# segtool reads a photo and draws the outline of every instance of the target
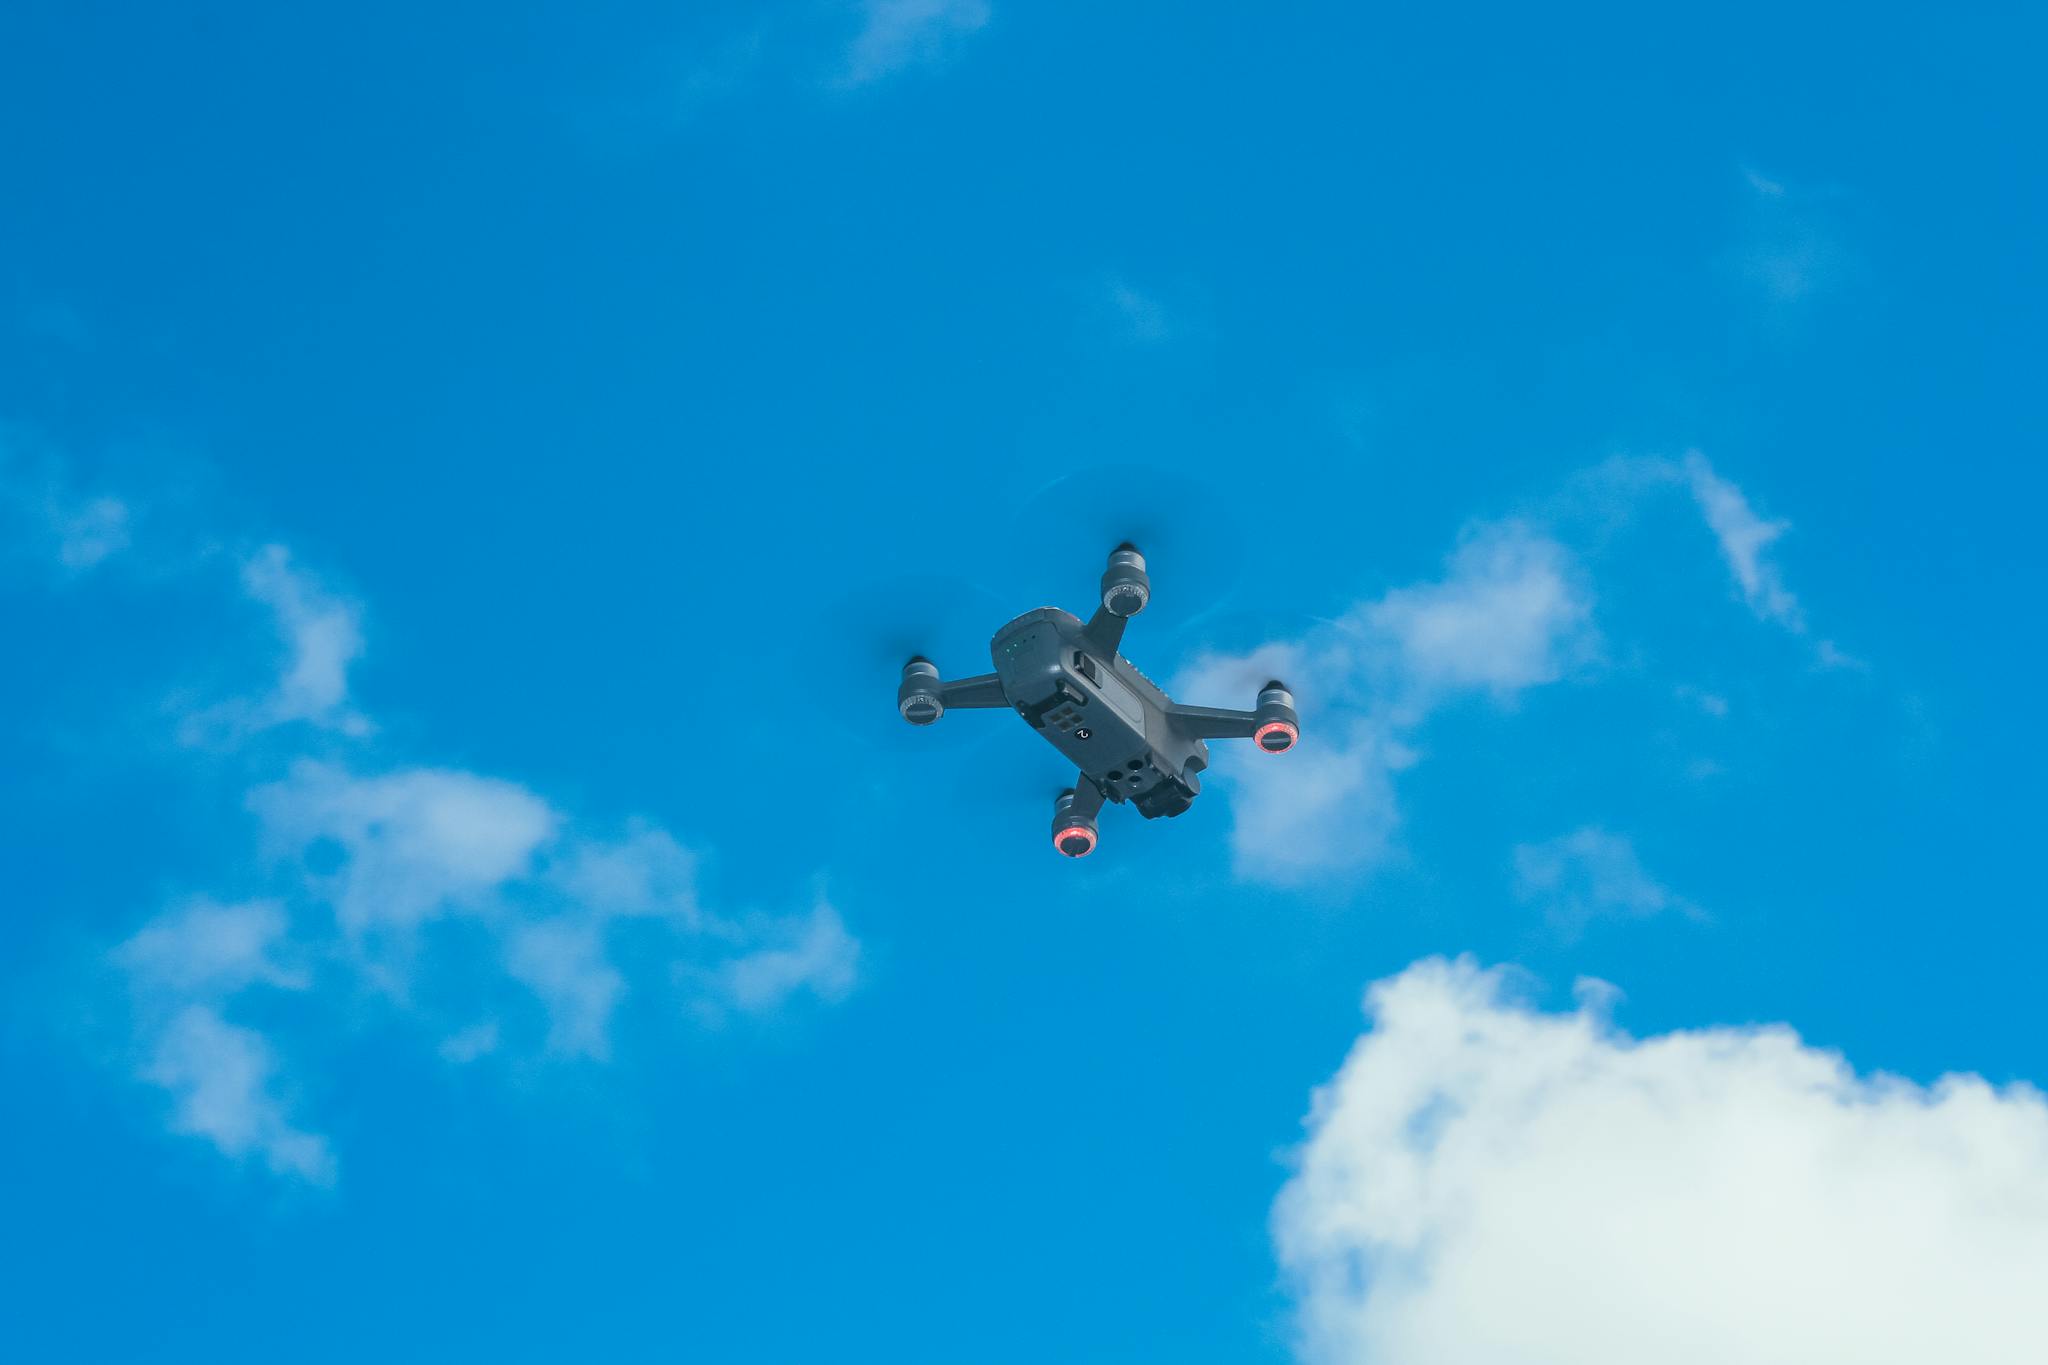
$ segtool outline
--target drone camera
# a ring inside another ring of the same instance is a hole
[[[940,679],[936,666],[921,656],[915,656],[904,665],[898,691],[899,711],[905,720],[914,725],[930,725],[943,715],[944,706],[940,696]]]
[[[1299,720],[1292,694],[1280,680],[1269,680],[1259,694],[1255,713],[1257,727],[1254,733],[1254,741],[1263,752],[1282,753],[1294,747],[1300,737]]]
[[[1115,616],[1128,618],[1141,612],[1149,602],[1150,584],[1143,555],[1128,541],[1111,554],[1108,566],[1101,580],[1101,598],[1104,609]]]

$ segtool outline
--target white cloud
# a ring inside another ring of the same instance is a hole
[[[1332,870],[1377,864],[1390,853],[1400,822],[1394,775],[1416,762],[1415,752],[1394,738],[1387,723],[1364,717],[1334,718],[1320,724],[1316,744],[1300,746],[1283,760],[1261,754],[1221,759],[1230,764],[1233,848],[1239,872],[1280,885],[1309,882]]]
[[[1298,1169],[1274,1208],[1276,1246],[1298,1296],[1304,1358],[1341,1365],[1922,1365],[1929,1360],[2014,1365],[2038,1359],[2048,1323],[2048,1107],[2037,1092],[1954,1075],[1929,1086],[1855,1073],[1839,1056],[1806,1046],[1786,1028],[1708,1029],[1634,1040],[1612,1030],[1592,1006],[1552,1015],[1510,1002],[1502,974],[1433,959],[1373,988],[1367,1001],[1372,1027],[1315,1101]]]
[[[1751,168],[1744,168],[1743,174],[1746,181],[1757,194],[1770,198],[1783,198],[1787,191],[1783,183],[1772,179]]]
[[[1730,713],[1730,705],[1726,697],[1691,685],[1681,685],[1674,689],[1674,695],[1680,700],[1696,706],[1702,713],[1717,719],[1725,719]]]
[[[472,909],[509,880],[525,875],[561,820],[547,803],[517,784],[458,770],[409,768],[362,778],[334,765],[307,761],[295,765],[288,780],[256,789],[249,799],[274,847],[301,859],[329,846],[342,856],[338,869],[317,877],[345,927],[358,931],[381,925],[404,928],[452,910]]]
[[[92,498],[77,507],[51,509],[51,518],[58,537],[57,551],[60,563],[68,569],[81,570],[93,567],[130,545],[130,510],[123,501],[109,497]]]
[[[614,843],[579,841],[550,872],[551,879],[569,900],[595,914],[611,917],[672,918],[691,928],[701,921],[696,889],[697,857],[665,831],[643,825],[632,828],[624,839]]]
[[[1153,344],[1171,339],[1176,331],[1172,315],[1163,303],[1121,278],[1112,278],[1107,285],[1107,300],[1120,330],[1129,340],[1142,344]]]
[[[419,1013],[440,1037],[435,1049],[451,1064],[464,1064],[519,1043],[500,1021],[522,1013],[504,993],[521,990],[540,1005],[547,1026],[542,1051],[561,1059],[609,1060],[618,1006],[638,984],[682,986],[671,1001],[678,1017],[716,1018],[727,1007],[758,1014],[804,991],[828,1002],[842,999],[854,986],[860,947],[829,904],[802,916],[715,917],[699,904],[696,854],[659,827],[636,822],[615,840],[577,834],[549,804],[519,784],[454,769],[406,768],[362,774],[336,763],[300,761],[284,780],[257,788],[249,797],[277,866],[281,898],[230,906],[197,900],[161,914],[113,954],[136,988],[139,1039],[151,1057],[142,1074],[177,1097],[176,1130],[210,1138],[232,1157],[260,1150],[273,1171],[322,1182],[333,1179],[333,1163],[322,1141],[290,1126],[269,1085],[277,1064],[269,1041],[220,1015],[252,988],[311,989],[314,978],[294,957],[318,959],[324,974],[352,993],[365,985],[390,1008]],[[437,997],[475,1023],[453,1030],[414,999],[413,976],[430,968]],[[421,933],[435,920],[452,921],[450,933]]]
[[[609,925],[629,921],[646,923],[689,976],[716,978],[716,993],[745,1010],[767,1009],[802,987],[834,1000],[851,987],[857,945],[828,906],[807,918],[759,916],[740,924],[705,915],[698,901],[696,856],[660,828],[637,823],[615,841],[564,833],[562,816],[518,784],[456,770],[411,768],[363,777],[332,764],[301,762],[287,780],[257,789],[250,798],[273,852],[303,872],[305,891],[334,910],[337,922],[352,936],[395,931],[401,951],[411,945],[410,932],[432,919],[457,916],[483,928],[498,944],[503,973],[527,988],[549,1014],[548,1051],[605,1060],[611,1052],[610,1022],[630,983],[611,950]],[[404,993],[393,963],[361,964]],[[718,967],[699,963],[737,953]]]
[[[200,897],[161,914],[115,951],[114,958],[140,990],[195,996],[219,997],[258,983],[286,989],[304,989],[308,979],[304,971],[286,966],[281,957],[288,926],[283,908],[273,900],[225,905]]]
[[[512,931],[506,943],[507,967],[511,975],[527,985],[548,1008],[550,1019],[548,1049],[554,1053],[604,1059],[610,1056],[610,1022],[613,1010],[627,988],[625,978],[608,957],[601,921],[581,916],[562,916],[520,926]]]
[[[1812,192],[1745,167],[1743,176],[1752,194],[1746,201],[1745,230],[1733,256],[1736,270],[1761,290],[1771,306],[1781,314],[1855,275],[1855,262],[1842,244],[1827,206],[1830,193]]]
[[[1270,676],[1290,682],[1304,714],[1304,741],[1281,761],[1227,744],[1211,750],[1233,812],[1232,850],[1239,875],[1279,884],[1299,884],[1370,866],[1394,852],[1401,822],[1394,777],[1420,758],[1419,735],[1432,716],[1453,701],[1476,694],[1512,707],[1527,690],[1579,676],[1602,655],[1586,574],[1558,537],[1529,521],[1505,520],[1470,526],[1437,579],[1394,589],[1295,639],[1271,641],[1245,654],[1200,654],[1175,678],[1173,693],[1194,704],[1241,705]],[[1695,452],[1683,458],[1615,458],[1578,480],[1574,493],[1611,524],[1631,516],[1646,499],[1683,488],[1714,535],[1733,581],[1755,616],[1806,637],[1805,613],[1785,582],[1772,550],[1789,526],[1759,516],[1742,491]],[[1823,667],[1865,667],[1828,640],[1815,640],[1813,657]],[[1682,688],[1709,715],[1726,715],[1727,698]]]
[[[864,21],[849,50],[843,80],[848,85],[864,84],[917,64],[942,59],[961,38],[984,27],[992,16],[987,0],[863,0]]]
[[[1589,639],[1590,601],[1569,570],[1569,554],[1558,542],[1519,523],[1485,525],[1460,545],[1443,580],[1389,592],[1359,614],[1371,633],[1393,641],[1406,685],[1417,690],[1485,689],[1504,697],[1531,686],[1559,680]]]
[[[112,960],[126,975],[145,1057],[139,1075],[172,1096],[172,1131],[208,1139],[232,1158],[260,1155],[272,1171],[323,1184],[331,1182],[335,1167],[323,1139],[292,1126],[271,1085],[276,1063],[269,1043],[255,1031],[229,1023],[221,1014],[221,1003],[254,986],[300,991],[311,985],[308,973],[285,962],[288,923],[281,905],[268,901],[229,905],[197,898],[163,912],[113,952]]]
[[[611,928],[652,935],[671,980],[690,988],[675,1000],[714,1020],[726,1006],[752,1015],[775,1009],[800,992],[836,1003],[855,986],[860,948],[833,907],[821,902],[806,916],[753,916],[740,923],[706,916],[698,904],[695,855],[657,827],[637,826],[616,841],[558,837],[556,814],[523,788],[468,773],[414,769],[360,778],[333,766],[307,763],[252,798],[280,849],[302,857],[329,843],[334,866],[299,883],[298,895],[336,912],[301,916],[296,945],[292,914],[279,899],[227,904],[196,898],[161,912],[110,954],[131,985],[142,1079],[170,1094],[172,1131],[209,1140],[230,1158],[259,1157],[272,1173],[325,1185],[336,1177],[327,1140],[294,1124],[278,1092],[279,1060],[272,1040],[225,1017],[254,990],[312,991],[311,955],[339,982],[392,983],[350,943],[318,941],[324,925],[336,921],[351,935],[367,929],[413,930],[433,916],[463,915],[494,949],[495,961],[444,955],[469,953],[474,937],[443,942],[441,990],[460,987],[467,1004],[495,1005],[494,979],[523,987],[546,1013],[545,1052],[559,1058],[610,1059],[614,1015],[633,984],[609,944]],[[506,1041],[496,1016],[441,1036],[436,1050],[453,1065],[500,1051]],[[388,1003],[413,1009],[401,990]]]
[[[1643,866],[1630,839],[1596,826],[1587,826],[1548,841],[1518,845],[1513,853],[1517,899],[1543,908],[1553,926],[1572,936],[1598,918],[1646,918],[1669,910],[1697,917],[1697,909],[1657,881]]]
[[[462,1064],[474,1061],[497,1050],[500,1040],[499,1026],[495,1020],[486,1020],[460,1030],[444,1038],[437,1049],[442,1058],[452,1063]]]
[[[269,1043],[257,1032],[228,1023],[214,1007],[193,1003],[172,1016],[157,1035],[142,1077],[173,1096],[172,1131],[208,1139],[230,1157],[260,1156],[272,1172],[324,1185],[332,1182],[336,1169],[325,1139],[294,1127],[274,1091],[275,1060]]]
[[[307,574],[294,567],[285,547],[270,544],[243,563],[241,577],[245,592],[273,613],[288,654],[273,693],[254,719],[259,726],[304,721],[358,735],[368,732],[368,722],[349,708],[348,670],[363,651],[359,607],[329,593]]]
[[[691,986],[674,1004],[763,1012],[806,990],[828,1002],[842,998],[854,983],[859,946],[828,905],[807,916],[756,916],[737,922],[706,914],[699,901],[696,854],[660,828],[636,822],[615,840],[579,835],[551,805],[519,784],[458,770],[411,767],[364,775],[332,763],[301,761],[285,780],[257,788],[249,798],[270,848],[303,900],[329,909],[347,940],[329,954],[339,970],[359,972],[397,1007],[408,1008],[421,927],[434,920],[460,920],[464,934],[432,940],[442,973],[454,967],[467,986],[466,1006],[502,1011],[494,986],[514,982],[541,1005],[546,1021],[545,1051],[556,1057],[606,1061],[613,1055],[613,1019],[635,982],[613,939],[630,936],[637,961],[651,957],[668,967],[650,977]],[[437,1048],[450,1063],[470,1062],[508,1044],[496,1014],[443,1037]],[[489,957],[450,960],[480,944]]]
[[[800,989],[830,1003],[844,998],[855,985],[859,953],[859,943],[847,933],[837,911],[821,902],[806,921],[783,924],[781,932],[789,941],[780,946],[758,949],[727,963],[721,974],[725,993],[730,1002],[744,1011],[757,1012],[779,1006]]]
[[[1863,671],[1868,669],[1869,665],[1866,661],[1843,650],[1831,640],[1818,640],[1815,647],[1816,660],[1822,667]]]
[[[1728,571],[1742,599],[1757,619],[1780,626],[1795,635],[1808,635],[1808,622],[1802,605],[1787,585],[1775,553],[1778,542],[1791,530],[1790,522],[1760,516],[1741,487],[1719,474],[1702,454],[1694,450],[1678,460],[1661,457],[1619,457],[1597,467],[1581,485],[1597,487],[1621,504],[1610,513],[1618,518],[1632,514],[1635,504],[1655,489],[1674,485],[1685,488],[1717,543]],[[1813,641],[1814,659],[1823,668],[1863,668],[1868,666],[1839,648],[1832,640]]]
[[[1243,656],[1199,656],[1176,682],[1175,693],[1194,703],[1239,704],[1269,676],[1290,682],[1303,708],[1305,741],[1282,760],[1229,744],[1213,749],[1217,770],[1230,778],[1233,862],[1241,876],[1293,885],[1379,862],[1390,851],[1399,820],[1393,776],[1418,760],[1412,738],[1434,711],[1459,696],[1478,694],[1508,705],[1526,688],[1557,681],[1595,654],[1590,595],[1566,548],[1527,524],[1513,521],[1475,525],[1460,542],[1440,579],[1391,591],[1300,639],[1269,644]]]
[[[322,1015],[382,1006],[409,1017],[452,1065],[494,1053],[542,1050],[563,1058],[609,1058],[618,1003],[633,989],[655,986],[679,1021],[706,1005],[763,1011],[801,991],[835,1001],[853,987],[860,946],[829,906],[807,915],[719,917],[700,904],[697,854],[660,826],[631,820],[615,838],[589,834],[524,785],[474,772],[372,758],[370,725],[352,706],[348,673],[364,652],[360,607],[330,591],[278,544],[237,560],[241,595],[267,609],[284,650],[275,683],[265,694],[181,716],[181,736],[198,743],[195,763],[235,746],[238,760],[276,776],[247,790],[264,854],[239,873],[263,894],[234,904],[196,896],[174,900],[108,954],[130,994],[137,1076],[171,1094],[173,1130],[208,1139],[233,1158],[258,1156],[275,1173],[324,1184],[335,1177],[327,1141],[292,1122],[282,1096],[283,1061]],[[83,570],[126,544],[129,503],[79,494],[55,459],[26,470],[0,429],[0,551],[23,545],[38,562]],[[178,576],[221,562],[214,539],[188,535],[184,546],[155,544],[150,568]],[[267,1016],[265,994],[297,992],[291,1009]],[[540,1004],[546,1039],[537,1039],[525,995]]]
[[[88,492],[78,487],[68,464],[38,449],[34,441],[0,423],[0,550],[25,549],[32,560],[51,561],[73,576],[87,571],[129,548],[132,538],[132,511],[127,502],[116,497]]]
[[[1725,560],[1749,607],[1761,619],[1774,621],[1797,633],[1806,629],[1805,617],[1795,597],[1785,586],[1779,569],[1768,550],[1791,528],[1788,522],[1766,520],[1757,514],[1740,488],[1717,475],[1705,458],[1695,452],[1687,455],[1683,464],[1684,475],[1703,516],[1718,541]]]

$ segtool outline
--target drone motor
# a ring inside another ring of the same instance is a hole
[[[1257,727],[1254,732],[1254,741],[1263,752],[1282,753],[1293,747],[1300,738],[1299,719],[1291,692],[1279,680],[1270,680],[1259,693],[1255,714]]]
[[[1095,819],[1077,810],[1076,792],[1070,789],[1061,793],[1056,801],[1052,830],[1053,843],[1058,852],[1070,858],[1082,857],[1093,851],[1098,841],[1097,824]]]
[[[904,665],[898,691],[899,711],[905,720],[915,725],[929,725],[941,717],[945,709],[940,694],[940,676],[935,665],[921,656],[914,656]]]
[[[1110,556],[1108,566],[1101,579],[1101,599],[1104,609],[1114,616],[1128,618],[1141,612],[1149,602],[1150,584],[1143,555],[1130,542],[1124,542]]]

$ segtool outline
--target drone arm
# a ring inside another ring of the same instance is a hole
[[[1104,803],[1104,795],[1093,779],[1083,773],[1078,775],[1073,790],[1073,800],[1067,810],[1074,816],[1090,822],[1096,819]]]
[[[1300,722],[1292,694],[1282,682],[1272,679],[1259,691],[1257,708],[1251,711],[1177,705],[1170,708],[1171,719],[1186,734],[1195,739],[1252,738],[1260,750],[1269,753],[1281,753],[1293,748],[1300,738]]]
[[[1104,654],[1113,659],[1118,653],[1123,635],[1129,618],[1111,612],[1105,607],[1098,607],[1084,628],[1084,633]]]
[[[1173,720],[1189,737],[1202,740],[1252,738],[1260,726],[1260,718],[1256,712],[1175,704],[1170,711]]]
[[[968,678],[943,682],[939,690],[940,699],[945,709],[1007,709],[1009,701],[1003,692],[998,674],[989,673]]]

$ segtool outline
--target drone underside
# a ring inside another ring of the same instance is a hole
[[[1283,753],[1299,741],[1299,720],[1290,691],[1278,680],[1267,682],[1251,711],[1178,705],[1119,653],[1125,625],[1149,603],[1150,585],[1143,555],[1127,542],[1111,553],[1101,584],[1101,604],[1086,623],[1067,611],[1043,606],[1005,624],[990,641],[995,672],[944,682],[932,662],[916,655],[904,665],[898,691],[899,712],[911,725],[930,725],[950,709],[1010,707],[1077,766],[1079,780],[1055,799],[1053,845],[1068,857],[1086,856],[1097,843],[1097,816],[1104,802],[1134,805],[1144,818],[1173,817],[1186,811],[1200,791],[1199,775],[1208,765],[1207,739],[1252,738],[1263,752]]]

